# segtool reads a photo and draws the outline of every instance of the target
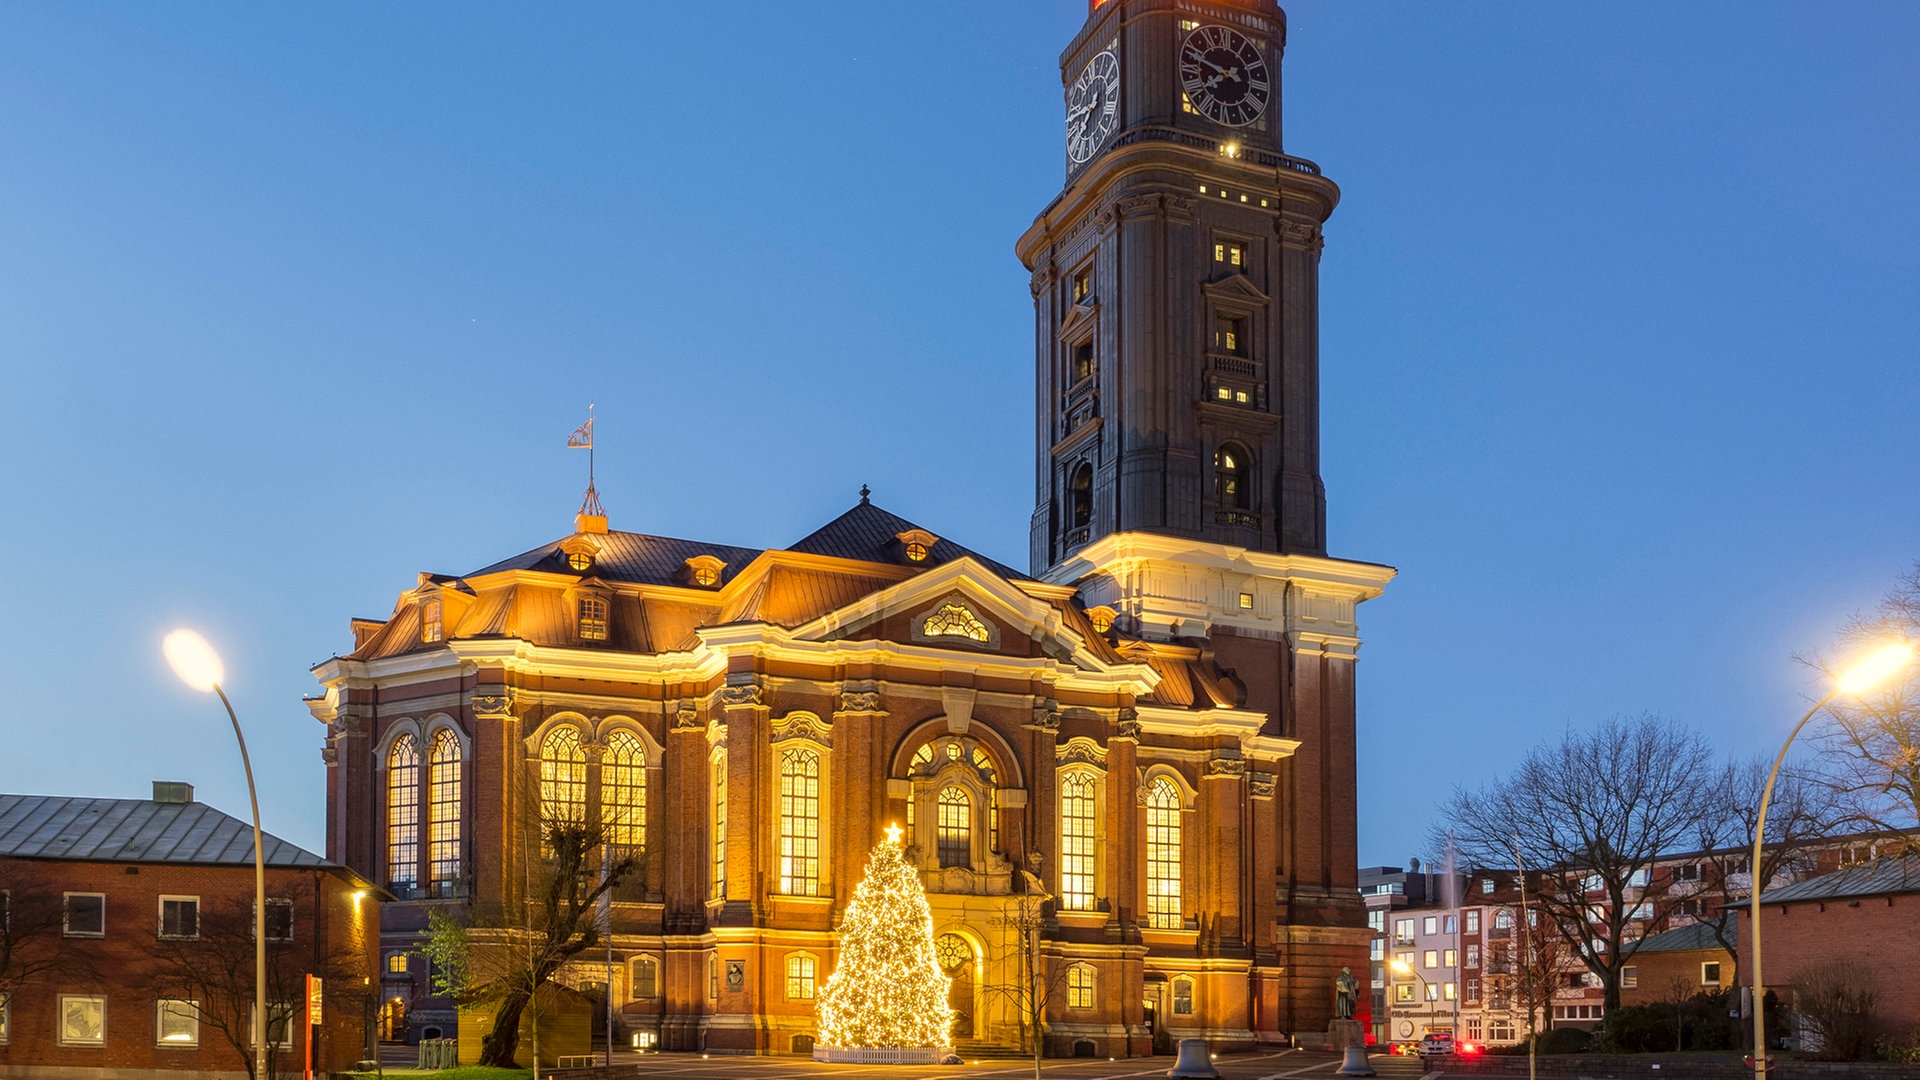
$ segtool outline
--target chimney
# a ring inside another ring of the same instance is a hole
[[[193,787],[190,783],[171,781],[154,781],[152,785],[152,801],[164,804],[189,804],[193,802]]]

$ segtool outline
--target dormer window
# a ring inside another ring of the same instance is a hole
[[[603,597],[588,596],[580,598],[578,605],[578,626],[580,639],[590,641],[603,641],[607,639],[609,626],[608,613],[608,601]]]
[[[932,546],[939,541],[937,536],[925,530],[915,528],[900,533],[895,537],[902,545],[902,552],[907,562],[916,564],[925,563],[930,559]]]
[[[906,545],[905,552],[907,559],[911,562],[925,562],[931,553],[927,544],[916,542],[911,542]]]
[[[699,588],[715,588],[720,584],[727,564],[715,556],[707,555],[700,555],[689,558],[685,563],[686,579]]]
[[[1088,609],[1087,614],[1092,627],[1096,633],[1103,634],[1109,633],[1113,628],[1117,614],[1113,609],[1103,606],[1099,606]]]
[[[575,572],[584,573],[592,569],[596,562],[601,545],[592,535],[581,533],[567,539],[561,543],[561,552],[568,567]]]
[[[420,634],[422,643],[438,643],[444,639],[444,633],[442,617],[442,602],[437,597],[421,602],[421,629]]]
[[[576,551],[567,554],[567,562],[570,568],[576,571],[583,572],[589,570],[593,564],[592,555],[584,551]]]

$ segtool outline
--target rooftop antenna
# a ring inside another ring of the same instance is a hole
[[[587,449],[589,453],[589,480],[581,506],[576,516],[576,532],[583,533],[591,532],[603,534],[607,532],[607,518],[595,486],[594,457],[594,403],[589,404],[589,419],[569,436],[566,446],[571,449]]]

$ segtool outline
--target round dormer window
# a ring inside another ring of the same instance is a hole
[[[574,571],[585,571],[592,567],[593,561],[592,555],[584,551],[568,553],[567,558],[567,563]]]

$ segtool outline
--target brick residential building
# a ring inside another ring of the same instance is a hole
[[[253,906],[255,887],[251,824],[194,801],[187,784],[156,784],[152,800],[71,798],[0,794],[0,965],[0,1077],[125,1078],[233,1077],[246,1075],[254,987]],[[280,1076],[298,1074],[307,1047],[301,1002],[309,973],[322,978],[322,1021],[314,1046],[317,1070],[338,1070],[366,1057],[379,894],[367,879],[268,834],[266,842],[270,1031]]]
[[[315,669],[325,691],[311,706],[328,728],[328,853],[405,898],[383,912],[383,947],[398,966],[382,992],[389,1033],[451,1032],[455,1020],[403,957],[436,906],[493,922],[519,904],[532,867],[521,824],[540,813],[601,816],[642,867],[613,903],[614,976],[598,957],[567,974],[570,985],[613,996],[619,1030],[676,1049],[794,1053],[813,1044],[815,994],[834,964],[837,925],[870,849],[890,822],[906,827],[928,889],[961,1040],[1019,1044],[1022,1026],[1003,990],[1020,979],[1010,923],[1029,902],[1043,902],[1042,970],[1057,989],[1046,1004],[1045,1043],[1052,1054],[1143,1055],[1198,1036],[1228,1050],[1327,1034],[1339,969],[1365,970],[1368,932],[1356,884],[1355,607],[1384,590],[1392,569],[1328,557],[1319,452],[1317,264],[1338,188],[1280,145],[1278,78],[1286,17],[1271,0],[1106,0],[1060,58],[1068,102],[1067,185],[1019,240],[1037,321],[1036,486],[1028,575],[862,500],[809,536],[766,550],[612,530],[592,497],[569,534],[469,574],[419,576],[384,619],[355,620],[352,649]],[[1190,87],[1182,69],[1229,63],[1249,79]]]

